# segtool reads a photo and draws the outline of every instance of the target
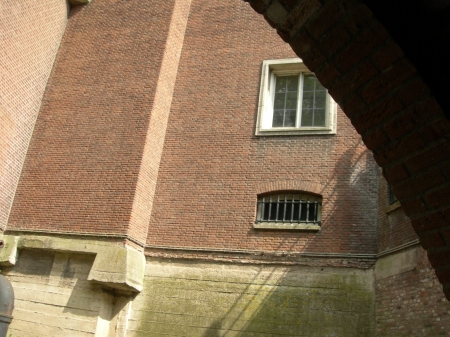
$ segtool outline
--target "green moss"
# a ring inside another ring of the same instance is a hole
[[[284,277],[276,279],[266,278],[266,285],[262,282],[265,278],[258,276],[258,285],[250,282],[255,279],[250,273],[241,272],[238,276],[232,274],[240,271],[221,272],[216,282],[213,278],[219,274],[217,270],[203,271],[203,279],[190,277],[185,269],[179,274],[173,272],[165,279],[147,278],[142,295],[144,299],[141,303],[142,308],[135,308],[139,313],[139,327],[136,332],[138,336],[157,336],[163,334],[173,336],[185,336],[220,337],[225,331],[227,337],[238,336],[304,336],[312,337],[343,336],[347,337],[373,336],[374,326],[374,297],[369,274],[349,269],[323,273],[295,268],[290,273],[289,269]],[[229,273],[232,282],[224,281]]]

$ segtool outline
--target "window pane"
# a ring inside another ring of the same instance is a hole
[[[301,209],[300,218],[299,220],[303,222],[306,222],[307,208],[307,203],[301,203]]]
[[[313,204],[308,204],[309,208],[308,221],[313,222],[311,221],[315,221],[316,218],[315,207],[317,205]]]
[[[297,92],[292,92],[294,93],[287,93],[286,96],[286,109],[296,109],[297,105]]]
[[[313,108],[314,100],[314,92],[305,92],[303,93],[302,108],[305,109],[309,109]]]
[[[314,75],[310,74],[308,75],[304,75],[304,77],[303,90],[305,91],[312,90],[310,91],[314,90],[315,86],[314,85],[316,80]]]
[[[286,209],[285,220],[286,222],[290,222],[292,219],[292,204],[291,199],[287,199],[290,201],[286,204]]]
[[[314,108],[324,109],[326,104],[326,91],[316,91],[315,93],[315,97]]]
[[[284,93],[275,93],[274,104],[274,109],[284,109],[285,107],[285,102],[286,94]]]
[[[269,204],[270,203],[266,202],[264,204],[264,212],[262,220],[266,220],[266,222],[269,218]]]
[[[302,111],[301,126],[312,126],[313,114],[313,110],[311,109],[305,109]]]
[[[276,85],[275,92],[285,92],[286,90],[286,77],[284,76],[278,77],[277,75],[276,80]]]
[[[272,127],[281,127],[283,126],[284,114],[284,110],[275,110],[274,113],[273,118]]]
[[[314,112],[314,126],[325,126],[325,109],[315,109]]]
[[[285,118],[284,125],[286,127],[295,127],[296,114],[296,110],[286,110],[285,114]]]
[[[298,76],[288,76],[287,78],[286,76],[287,84],[287,90],[290,92],[297,92],[298,90]]]

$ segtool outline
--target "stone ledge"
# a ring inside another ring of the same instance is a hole
[[[400,208],[401,206],[400,202],[398,201],[395,202],[387,207],[386,208],[385,213],[388,213],[386,214],[393,212],[395,210]]]
[[[270,222],[267,222],[263,223],[257,223],[253,224],[253,228],[256,229],[264,229],[285,230],[293,230],[314,231],[319,231],[321,227],[320,225],[316,224],[294,224],[280,223]]]
[[[92,1],[90,0],[69,0],[70,5],[74,6],[81,5],[85,5],[90,3]]]
[[[144,254],[129,246],[122,246],[109,242],[101,242],[93,240],[70,239],[46,236],[18,236],[2,235],[0,239],[4,241],[5,247],[0,249],[0,265],[15,265],[18,255],[18,250],[23,249],[38,249],[94,254],[96,255],[93,265],[88,276],[88,280],[102,284],[108,287],[127,291],[140,292],[143,288],[143,282],[145,270],[145,258]]]

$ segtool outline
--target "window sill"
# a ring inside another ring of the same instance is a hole
[[[257,223],[253,224],[253,228],[256,229],[266,229],[285,230],[289,230],[310,231],[319,231],[321,227],[319,224],[292,224],[269,222],[265,222],[261,223]]]
[[[281,135],[285,136],[294,135],[332,135],[336,134],[336,130],[328,128],[316,128],[310,127],[312,128],[283,128],[261,129],[257,129],[255,135],[258,136],[276,136]]]
[[[399,201],[397,201],[387,207],[385,211],[387,214],[392,212],[397,209],[398,209],[402,206],[401,205]]]

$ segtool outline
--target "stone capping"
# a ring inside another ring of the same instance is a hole
[[[385,213],[390,213],[397,209],[398,209],[402,206],[401,205],[399,201],[397,201],[387,207],[386,208]]]
[[[90,0],[68,0],[70,4],[70,5],[74,6],[81,5],[85,5],[90,3],[92,1]]]
[[[92,254],[96,255],[93,265],[88,276],[88,280],[99,283],[107,287],[122,290],[136,292],[142,291],[146,263],[144,254],[129,246],[125,246],[110,242],[101,242],[94,240],[88,240],[69,238],[61,238],[48,236],[28,235],[19,236],[3,235],[0,239],[4,241],[5,247],[0,250],[0,265],[15,265],[18,257],[18,250],[23,249],[41,249],[65,252],[71,252]]]
[[[253,224],[253,228],[258,229],[264,229],[285,230],[292,230],[313,231],[319,231],[321,227],[319,224],[315,223],[311,224],[307,224],[303,223],[297,224],[269,222],[264,222],[260,223],[255,223]]]
[[[152,249],[178,252],[199,253],[207,253],[230,254],[243,255],[266,256],[284,256],[316,258],[333,258],[356,259],[376,259],[378,254],[350,253],[341,253],[319,252],[302,252],[280,251],[266,251],[256,250],[234,249],[226,249],[202,247],[180,246],[171,246],[147,244],[145,248],[147,251]]]
[[[378,253],[376,258],[380,258],[386,255],[389,255],[408,248],[414,246],[419,245],[420,243],[419,239],[416,239],[411,241],[395,247],[388,249]]]
[[[128,240],[141,247],[145,247],[145,242],[141,242],[136,238],[128,234],[110,233],[83,232],[75,231],[52,230],[44,229],[36,229],[18,228],[14,227],[9,224],[7,230],[3,233],[7,233],[9,235],[46,235],[65,236],[69,236],[73,237],[86,239],[87,238],[111,240]]]

